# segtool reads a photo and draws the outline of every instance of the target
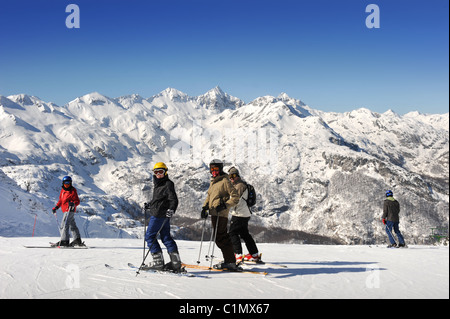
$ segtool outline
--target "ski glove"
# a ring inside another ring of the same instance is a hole
[[[383,224],[386,225],[386,219],[382,219]]]
[[[220,204],[215,208],[217,213],[221,213],[220,212],[227,209],[226,203],[224,202],[222,198],[220,198]]]
[[[68,203],[69,207],[69,212],[74,212],[75,210],[75,204],[72,202],[70,202]]]
[[[56,212],[59,208],[59,206],[54,206],[56,207],[52,208],[52,213],[55,214],[56,214]]]
[[[166,217],[169,218],[170,218],[174,215],[175,211],[171,209],[168,209],[166,213]]]
[[[150,203],[145,202],[144,205],[144,209],[146,210],[150,209],[151,205]]]
[[[209,208],[208,206],[204,206],[203,208],[202,206],[201,217],[202,219],[206,219],[208,216],[208,212]]]

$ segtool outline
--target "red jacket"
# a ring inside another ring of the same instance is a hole
[[[69,210],[69,202],[73,202],[75,205],[75,210],[76,212],[76,208],[80,203],[80,201],[77,192],[77,190],[72,186],[67,189],[63,187],[62,188],[59,196],[59,200],[57,204],[56,203],[56,208],[61,207],[63,213],[68,212]]]

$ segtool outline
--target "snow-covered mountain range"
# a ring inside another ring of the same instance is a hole
[[[386,237],[380,219],[385,190],[392,189],[402,208],[401,228],[408,243],[424,243],[431,233],[430,227],[449,227],[449,114],[428,115],[412,112],[401,116],[391,111],[380,114],[363,108],[344,113],[333,113],[316,110],[283,93],[277,97],[265,96],[248,103],[224,93],[218,86],[203,95],[192,97],[171,87],[148,99],[134,94],[113,99],[96,92],[79,97],[61,107],[29,95],[0,96],[0,236],[30,236],[36,220],[35,235],[54,236],[59,233],[51,209],[56,202],[63,176],[71,174],[82,201],[77,219],[83,237],[133,237],[143,235],[141,206],[152,196],[152,167],[156,161],[165,161],[180,198],[180,205],[173,223],[177,238],[198,239],[200,224],[199,215],[209,183],[208,162],[214,158],[225,159],[226,167],[237,166],[245,180],[254,185],[259,197],[251,223],[252,230],[259,242],[290,241],[313,243],[367,243],[384,242]]]

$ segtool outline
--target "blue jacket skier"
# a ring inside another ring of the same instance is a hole
[[[153,171],[154,174],[153,179],[154,184],[153,197],[150,203],[145,203],[144,208],[149,211],[151,216],[146,233],[145,239],[152,255],[153,261],[149,266],[150,269],[180,271],[181,269],[181,260],[179,254],[177,245],[170,233],[170,219],[175,212],[178,206],[178,200],[173,182],[169,179],[167,166],[164,163],[160,162],[155,164]],[[156,237],[159,231],[161,240],[166,247],[172,262],[165,265],[162,250]]]

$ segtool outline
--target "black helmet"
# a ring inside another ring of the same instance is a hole
[[[69,176],[64,176],[62,180],[62,184],[72,184],[72,178]]]
[[[219,169],[220,174],[224,173],[223,172],[224,163],[220,160],[218,159],[214,159],[210,162],[209,166],[211,171],[212,166],[213,167],[218,167]]]

